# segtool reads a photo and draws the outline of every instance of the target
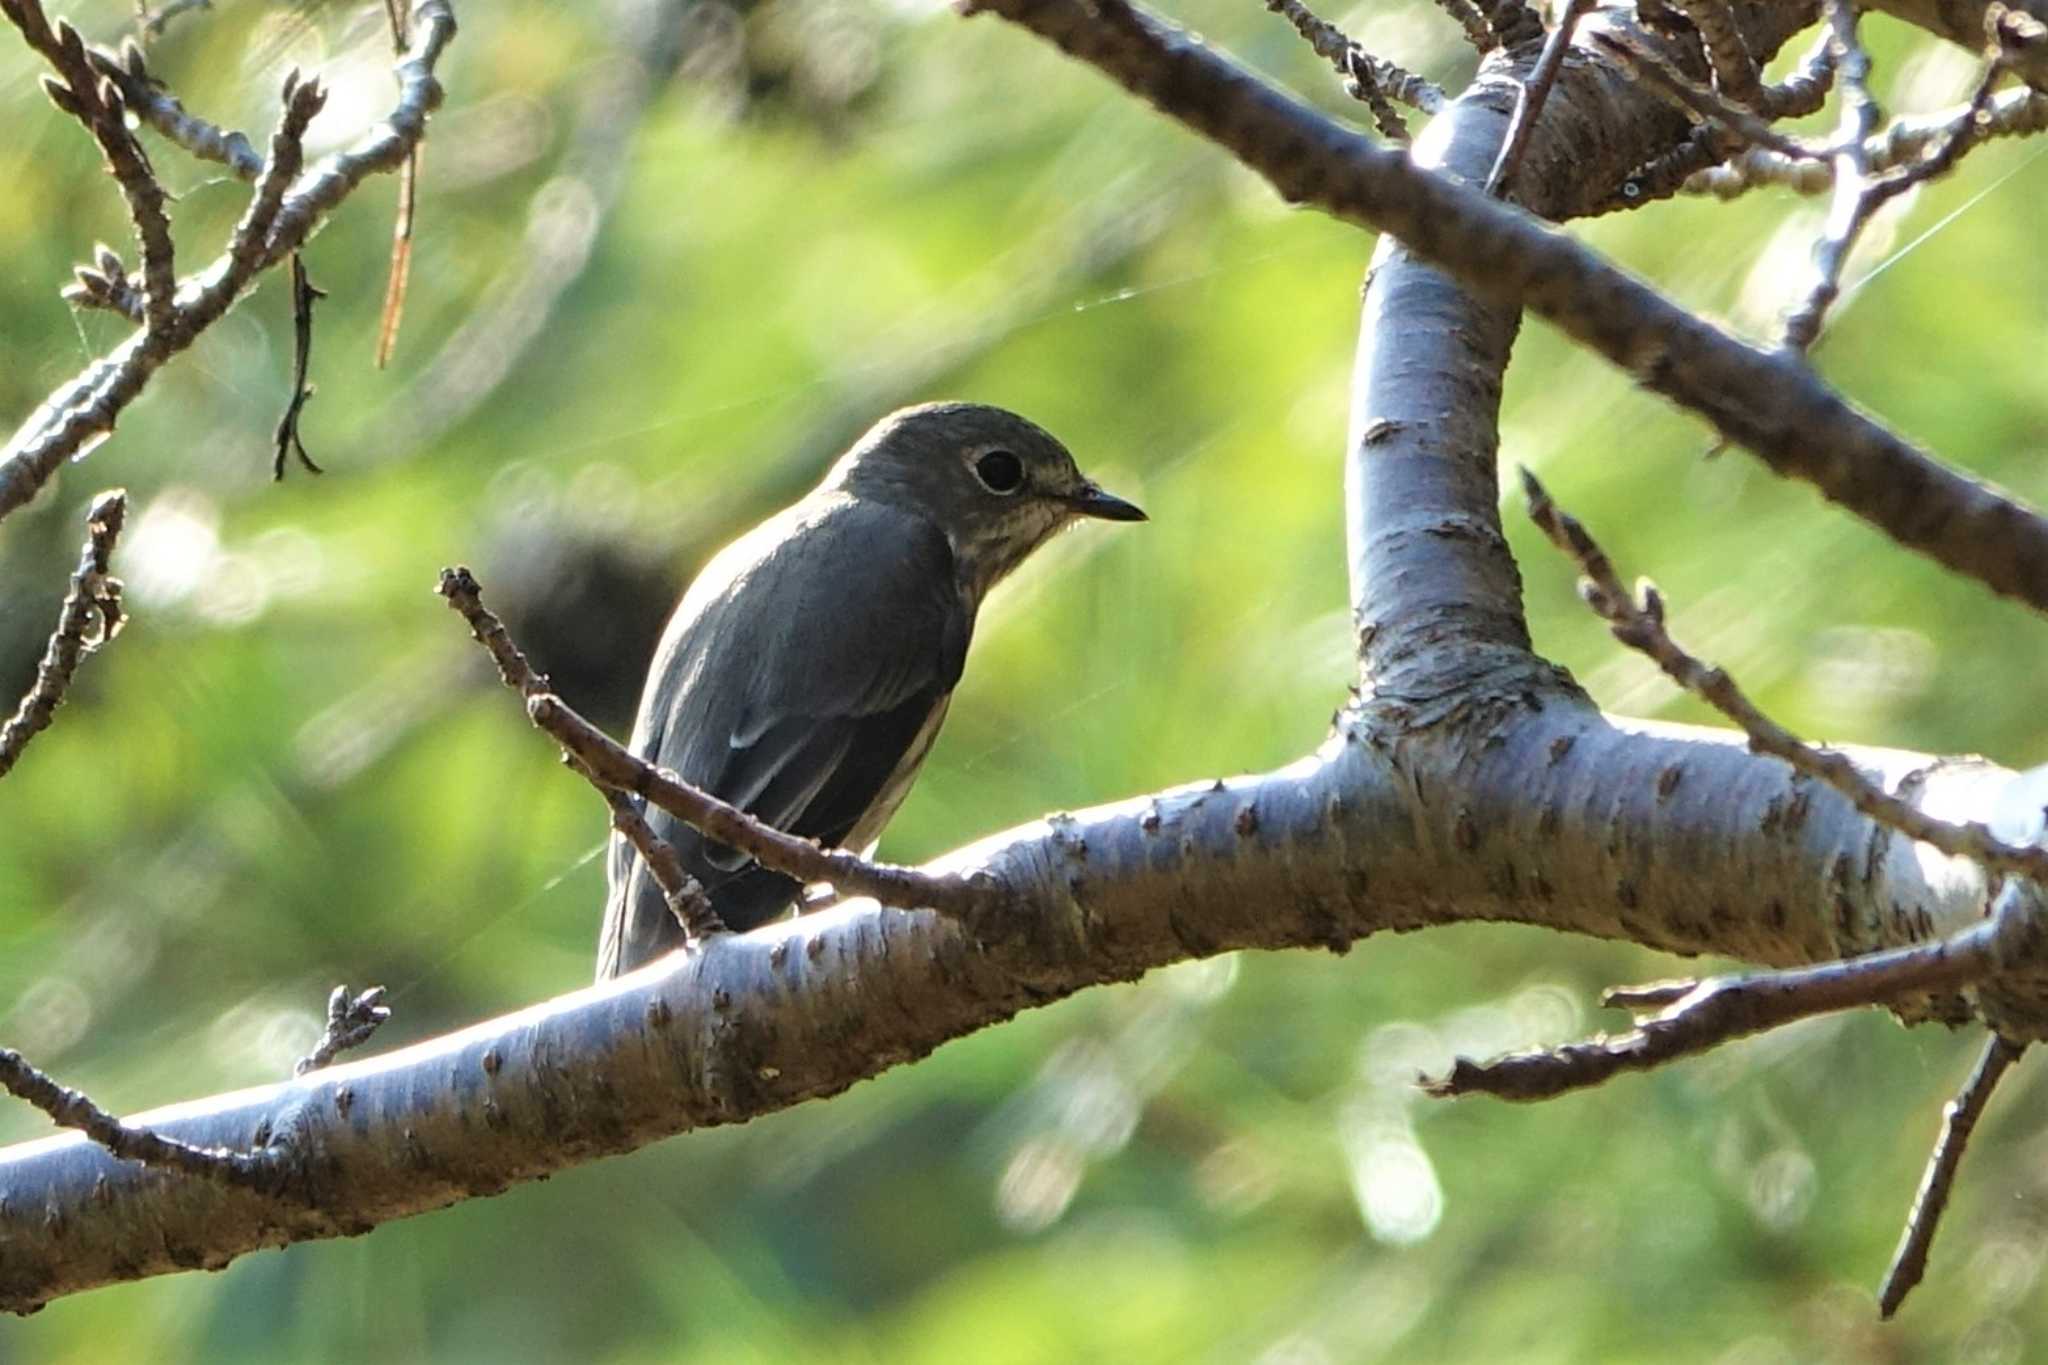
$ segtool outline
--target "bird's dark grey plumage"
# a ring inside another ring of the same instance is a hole
[[[691,585],[669,623],[649,674],[631,746],[634,752],[780,829],[865,851],[900,804],[936,734],[962,668],[982,595],[1056,531],[1080,517],[1140,521],[1144,514],[1085,479],[1059,441],[1016,414],[980,404],[945,403],[905,409],[876,424],[810,494],[719,552]],[[673,844],[730,928],[747,931],[787,911],[802,888],[650,806],[648,823]],[[683,932],[632,846],[615,834],[609,851],[607,904],[598,957],[599,979],[632,969],[682,944]]]

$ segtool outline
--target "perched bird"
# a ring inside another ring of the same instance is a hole
[[[951,402],[907,408],[884,418],[834,464],[817,489],[722,550],[692,583],[669,622],[648,676],[630,746],[636,754],[787,832],[865,852],[903,800],[944,719],[984,594],[1056,532],[1081,517],[1140,522],[1145,513],[1084,477],[1061,442],[1021,416],[990,406]],[[742,932],[780,916],[799,898],[801,885],[649,806],[648,823],[675,848],[728,926]],[[684,937],[654,880],[629,843],[614,834],[608,858],[608,896],[596,967],[599,980],[630,970],[682,945]]]

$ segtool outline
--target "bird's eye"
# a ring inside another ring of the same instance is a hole
[[[1020,458],[1009,450],[997,449],[986,452],[977,459],[973,467],[976,477],[983,486],[993,493],[1004,495],[1015,493],[1024,483],[1024,471]]]

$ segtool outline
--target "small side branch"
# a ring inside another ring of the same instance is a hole
[[[588,766],[576,758],[565,743],[563,758],[594,786],[607,802],[613,828],[629,841],[648,867],[674,916],[693,941],[728,931],[700,883],[685,870],[673,846],[656,834],[624,789],[600,779]],[[470,625],[474,636],[494,659],[502,681],[530,703],[539,697],[553,697],[547,679],[536,671],[498,618],[482,604],[480,586],[465,567],[443,571],[438,591]],[[578,715],[575,723],[587,726]]]
[[[219,1148],[200,1148],[142,1128],[130,1127],[82,1093],[60,1085],[13,1050],[0,1047],[0,1086],[43,1112],[58,1126],[79,1130],[116,1157],[276,1193],[286,1169],[279,1153],[268,1148],[246,1153]]]
[[[1715,91],[1739,106],[1754,108],[1759,105],[1762,88],[1758,67],[1739,29],[1732,7],[1727,0],[1671,0],[1697,30],[1713,75]]]
[[[391,1016],[392,1010],[381,1003],[386,992],[383,986],[371,986],[358,994],[344,984],[335,986],[328,999],[326,1024],[322,1038],[311,1051],[294,1064],[294,1076],[300,1076],[327,1066],[341,1053],[364,1044]]]
[[[1994,916],[1944,939],[1816,966],[1609,993],[1612,1001],[1668,1007],[1627,1034],[1509,1055],[1482,1063],[1459,1057],[1446,1077],[1421,1079],[1422,1088],[1437,1098],[1483,1093],[1511,1101],[1535,1101],[1598,1085],[1623,1072],[1648,1070],[1803,1018],[1894,1001],[1908,995],[1948,991],[1994,974],[2005,960],[2028,912],[2018,897],[2008,897]]]
[[[1368,105],[1382,134],[1392,140],[1407,141],[1407,128],[1396,112],[1384,103],[1388,97],[1430,115],[1441,111],[1448,101],[1444,91],[1434,83],[1391,62],[1373,56],[1333,24],[1312,13],[1300,0],[1266,0],[1267,9],[1287,19],[1318,56],[1330,63],[1345,83],[1346,93]]]
[[[174,249],[167,210],[168,196],[126,121],[127,105],[116,83],[98,75],[79,32],[65,20],[51,25],[38,0],[0,0],[0,11],[58,74],[43,80],[44,93],[62,111],[80,122],[95,139],[127,205],[141,252],[145,321],[152,331],[163,332],[173,326],[176,283]]]
[[[389,115],[349,150],[329,157],[295,178],[286,174],[276,152],[258,179],[257,192],[229,250],[189,281],[174,327],[146,329],[91,363],[47,399],[0,450],[0,518],[29,501],[57,469],[112,431],[119,417],[161,367],[228,311],[257,275],[302,246],[320,222],[368,176],[396,168],[424,136],[428,118],[442,98],[434,69],[457,30],[450,0],[417,0],[412,12],[411,45],[395,69],[401,90]],[[316,82],[294,84],[285,122],[310,117],[320,93]],[[32,0],[0,0],[10,16]]]
[[[124,43],[118,54],[98,47],[88,47],[87,56],[96,71],[116,84],[129,109],[161,136],[199,159],[220,164],[239,179],[252,184],[261,173],[265,162],[244,133],[228,130],[185,110],[182,103],[150,75],[145,54],[139,45],[131,41]]]
[[[1714,707],[1746,733],[1751,750],[1782,759],[1797,770],[1826,783],[1868,817],[1954,857],[1971,859],[1996,872],[2018,875],[2048,887],[2048,849],[2005,843],[1981,822],[1955,823],[1939,820],[1867,779],[1852,761],[1839,752],[1807,744],[1763,713],[1721,669],[1709,666],[1682,650],[1664,628],[1664,601],[1653,584],[1640,583],[1640,600],[1623,585],[1606,555],[1578,521],[1556,505],[1532,473],[1520,471],[1530,517],[1560,550],[1573,559],[1582,573],[1581,596],[1608,623],[1615,639],[1650,658],[1673,681]]]
[[[766,867],[806,882],[826,882],[845,895],[865,896],[893,907],[927,909],[966,920],[997,907],[1000,893],[982,881],[865,860],[845,850],[825,848],[811,840],[787,834],[649,764],[614,742],[546,688],[498,622],[481,604],[479,586],[466,567],[442,572],[438,591],[470,624],[473,632],[498,661],[503,679],[526,694],[529,719],[553,737],[594,782],[639,796],[714,839],[747,853]]]
[[[1888,1320],[1923,1277],[1932,1241],[1948,1202],[1967,1143],[1998,1082],[2022,1054],[2027,1045],[1993,1033],[1967,1083],[1944,1110],[1943,1125],[1913,1201],[1900,1242],[1880,1288],[1878,1299],[1880,1315]]]
[[[1435,0],[1437,6],[1458,23],[1469,46],[1482,57],[1496,48],[1499,44],[1492,30],[1472,0]]]
[[[314,304],[326,294],[312,284],[303,264],[302,253],[294,252],[290,258],[290,277],[292,293],[295,346],[291,396],[274,432],[273,481],[281,481],[284,476],[288,454],[295,454],[300,465],[309,473],[318,475],[324,471],[309,455],[302,440],[299,424],[303,409],[315,391],[309,379]]]
[[[1519,88],[1509,128],[1485,185],[1485,193],[1495,197],[1503,197],[1558,75],[1580,19],[1593,8],[1593,0],[1567,0],[1557,26],[1550,34],[1532,74]]]
[[[2048,95],[2022,87],[2001,91],[1982,107],[1974,100],[1956,109],[1929,115],[1894,119],[1866,144],[1870,170],[1885,171],[1922,161],[1937,147],[1961,137],[1974,125],[1977,141],[2048,132]],[[1753,148],[1728,163],[1694,173],[1683,185],[1687,193],[1708,194],[1727,199],[1761,186],[1778,186],[1803,194],[1826,194],[1836,182],[1833,163],[1787,158],[1767,149]]]
[[[1597,43],[1622,63],[1654,93],[1697,120],[1725,131],[1741,144],[1763,146],[1793,158],[1822,158],[1826,153],[1776,131],[1767,118],[1723,96],[1719,91],[1699,84],[1658,53],[1618,35],[1604,32],[1593,35]]]
[[[1850,0],[1830,0],[1829,8],[1834,62],[1842,84],[1842,123],[1832,161],[1832,196],[1825,228],[1814,248],[1814,281],[1801,305],[1786,319],[1784,347],[1803,354],[1818,338],[1827,310],[1841,294],[1841,277],[1855,243],[1879,209],[1910,188],[1949,173],[1966,152],[1988,138],[1995,87],[2007,68],[2009,51],[2048,38],[2048,27],[2030,16],[1994,3],[1986,9],[1986,64],[1972,97],[1959,118],[1917,160],[1880,172],[1874,152],[1880,113],[1868,89],[1870,64],[1856,33],[1856,14]]]
[[[110,558],[124,524],[127,507],[125,490],[111,490],[96,497],[87,512],[88,534],[58,621],[38,668],[36,680],[0,732],[0,778],[10,771],[31,739],[50,725],[83,657],[114,637],[125,623],[121,581],[109,575]]]

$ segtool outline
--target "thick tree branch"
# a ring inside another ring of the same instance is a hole
[[[2048,521],[1990,487],[1947,468],[1838,397],[1797,356],[1752,348],[1524,215],[1344,129],[1215,53],[1117,0],[991,0],[983,6],[1037,33],[1233,153],[1292,202],[1315,204],[1348,221],[1383,230],[1484,295],[1523,304],[1659,393],[1707,418],[1723,436],[1756,452],[1774,471],[1804,480],[1917,552],[2041,610],[2048,610]]]
[[[1264,777],[1200,784],[1016,829],[926,867],[929,876],[991,878],[1007,908],[979,923],[980,940],[951,919],[853,902],[745,935],[725,935],[627,977],[393,1055],[334,1067],[289,1083],[140,1116],[130,1122],[190,1145],[244,1151],[268,1144],[282,1168],[278,1195],[141,1173],[81,1139],[57,1138],[0,1151],[1,1306],[16,1312],[99,1283],[225,1262],[256,1247],[354,1232],[706,1124],[737,1122],[830,1093],[1037,1004],[1174,961],[1242,948],[1344,947],[1379,930],[1494,918],[1787,965],[1859,954],[1946,934],[1977,920],[1989,892],[1981,870],[1889,839],[1827,790],[1754,757],[1720,732],[1613,726],[1580,704],[1523,702],[1471,720],[1454,744],[1352,722],[1316,757]],[[1936,809],[1988,809],[2010,775],[1988,765],[1861,750],[1854,759]]]

